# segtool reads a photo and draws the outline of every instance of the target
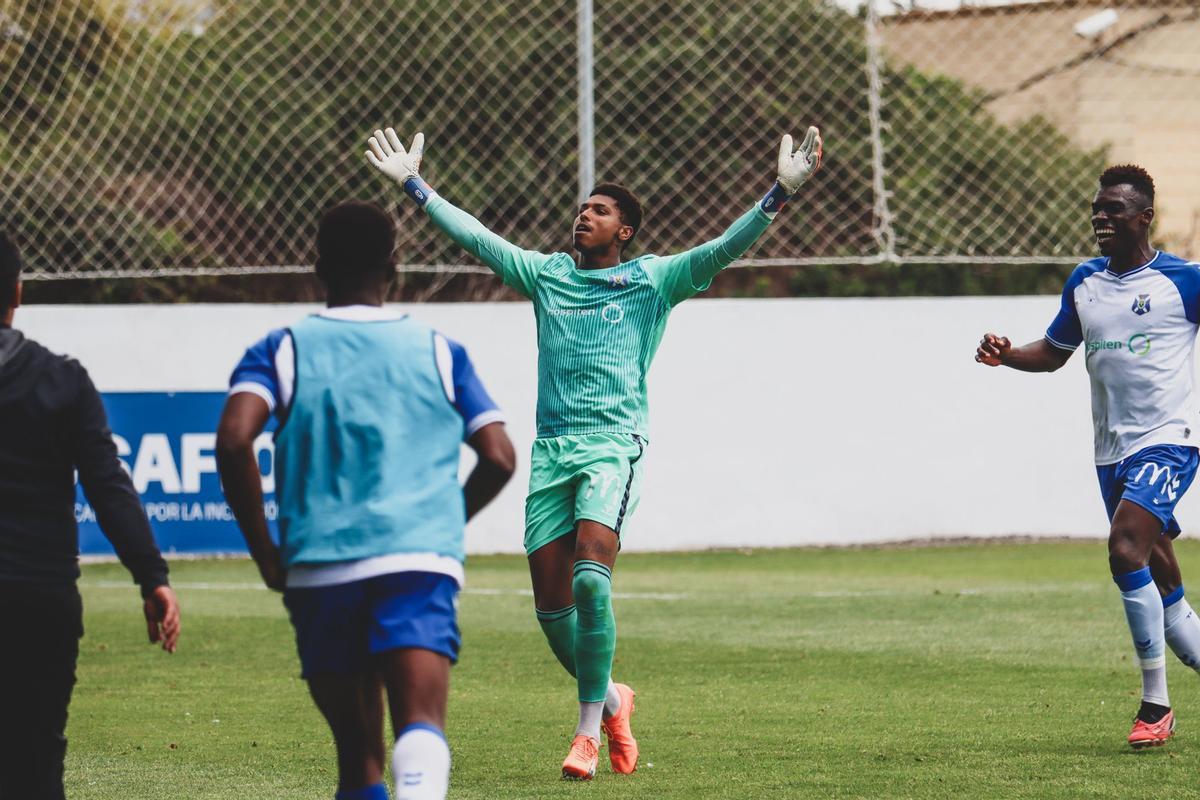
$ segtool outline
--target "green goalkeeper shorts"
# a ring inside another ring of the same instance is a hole
[[[641,459],[645,449],[645,440],[638,435],[611,433],[578,434],[535,439],[532,447],[530,484],[526,504],[525,550],[528,555],[551,541],[571,532],[579,520],[592,520],[613,529],[619,536],[625,521],[638,504],[643,471]]]

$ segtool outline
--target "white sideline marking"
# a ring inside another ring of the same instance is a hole
[[[174,589],[191,590],[234,591],[266,591],[267,587],[262,583],[210,582],[176,582],[171,584]],[[670,593],[614,592],[613,599],[676,601],[686,599],[690,595],[678,593]],[[534,596],[531,589],[515,589],[465,588],[463,594],[495,596]],[[118,581],[82,581],[77,585],[81,588],[112,589],[137,589],[133,583]]]
[[[1056,583],[1024,584],[1004,584],[981,588],[977,587],[955,588],[933,587],[910,590],[833,590],[770,595],[776,597],[830,599],[914,596],[934,595],[951,596],[980,596],[1014,594],[1020,593],[1093,591],[1098,588],[1106,588],[1106,583],[1074,582],[1058,582]]]
[[[998,595],[1030,592],[1095,591],[1098,587],[1106,589],[1106,583],[1066,582],[1056,583],[1001,585],[984,588],[969,588],[954,589],[933,587],[916,590],[832,590],[772,593],[759,596],[777,599],[833,599],[876,598],[933,595],[956,596],[975,596]],[[174,588],[188,590],[235,591],[266,591],[266,586],[260,583],[240,582],[181,582],[171,584]],[[679,593],[627,592],[613,592],[613,599],[661,601],[671,602],[703,597],[720,597],[715,595]],[[490,596],[516,596],[533,597],[531,589],[479,588],[465,588],[463,594]],[[136,589],[131,581],[79,581],[79,588],[114,589]]]
[[[690,595],[683,593],[657,593],[635,592],[614,592],[611,596],[615,599],[646,600],[676,601],[689,598]],[[533,591],[529,589],[489,589],[485,588],[479,589],[466,588],[462,592],[468,594],[501,596],[508,595],[533,596]]]

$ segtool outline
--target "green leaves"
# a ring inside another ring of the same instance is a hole
[[[315,219],[330,204],[353,197],[396,206],[400,196],[361,159],[367,135],[384,124],[426,133],[431,147],[422,172],[433,186],[505,237],[535,250],[567,249],[576,195],[576,33],[573,9],[549,0],[508,0],[484,4],[362,3],[345,0],[265,0],[128,4],[122,0],[21,0],[0,17],[0,222],[15,232],[33,270],[186,272],[200,268],[310,264]],[[597,178],[625,182],[641,196],[649,213],[636,247],[663,254],[712,238],[771,185],[779,136],[819,125],[826,143],[825,165],[752,256],[763,258],[868,258],[877,254],[863,20],[814,0],[686,4],[655,0],[599,4],[595,26]],[[982,94],[955,81],[896,66],[883,70],[884,174],[900,255],[1072,255],[1087,249],[1086,201],[1104,153],[1078,149],[1041,117],[1003,126],[982,107]],[[463,264],[464,254],[402,207],[401,263]],[[776,270],[750,280],[726,276],[716,289],[771,294],[815,291],[822,278]],[[931,269],[880,282],[881,269],[864,287],[895,286],[939,293],[949,285]]]

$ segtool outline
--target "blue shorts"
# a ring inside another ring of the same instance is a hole
[[[284,602],[296,632],[297,644],[304,679],[319,673],[349,674],[369,668],[371,656],[394,649],[419,648],[445,655],[454,663],[457,659],[461,641],[456,615],[459,586],[453,577],[437,573],[419,572],[399,572],[331,586],[285,590]]]
[[[1196,447],[1173,445],[1155,445],[1139,451],[1115,464],[1097,466],[1097,473],[1108,516],[1111,522],[1120,501],[1125,500],[1135,503],[1150,512],[1162,522],[1164,532],[1173,539],[1182,531],[1174,515],[1175,507],[1193,481],[1200,461],[1200,455]]]

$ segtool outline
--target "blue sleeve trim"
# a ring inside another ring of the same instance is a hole
[[[1152,583],[1152,578],[1149,567],[1144,567],[1134,571],[1113,577],[1114,580],[1122,592],[1134,591]]]
[[[1194,324],[1200,324],[1200,265],[1184,261],[1176,257],[1163,254],[1166,258],[1167,263],[1151,266],[1170,280],[1176,287],[1181,297],[1187,319]]]
[[[414,176],[407,179],[403,186],[404,190],[419,206],[424,207],[430,197],[434,195],[434,191],[423,179],[418,176]]]
[[[477,421],[494,415],[500,409],[489,394],[478,376],[466,350],[461,344],[447,338],[453,362],[452,372],[454,389],[454,406],[467,425],[475,424],[476,431],[480,426]]]
[[[1077,348],[1078,344],[1073,346],[1057,341],[1047,332],[1044,337],[1051,345],[1059,349],[1070,352],[1074,352]]]
[[[1175,604],[1184,598],[1184,586],[1181,585],[1162,599],[1164,609],[1169,607]]]
[[[482,428],[494,423],[506,423],[507,421],[501,411],[497,410],[485,412],[466,422],[464,438],[465,440],[469,439]]]
[[[759,208],[765,213],[772,215],[782,210],[791,197],[777,181],[768,193],[759,203]]]
[[[282,328],[272,331],[265,337],[247,349],[242,359],[234,369],[230,378],[230,388],[238,384],[247,383],[257,384],[265,388],[275,400],[275,407],[280,406],[280,384],[276,366],[276,355],[285,336],[289,335],[288,329]]]
[[[424,730],[433,733],[441,738],[445,741],[445,735],[443,731],[434,725],[427,723],[418,722],[412,723],[402,728],[397,736],[397,741],[405,735],[405,734],[419,730]]]

